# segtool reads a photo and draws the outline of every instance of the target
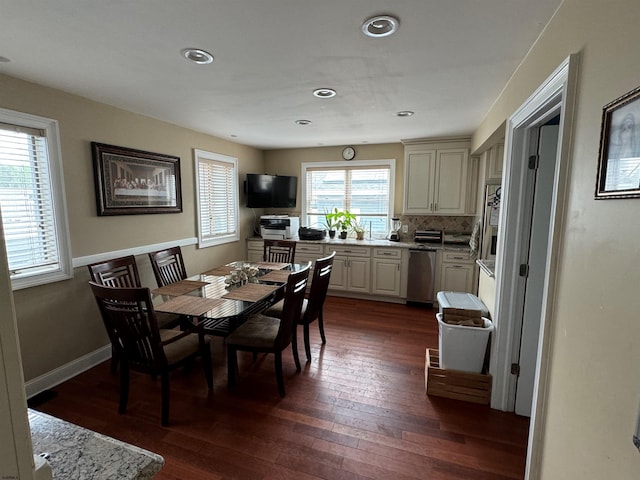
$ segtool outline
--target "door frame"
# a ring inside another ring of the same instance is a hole
[[[510,319],[521,317],[521,310],[523,290],[519,288],[520,282],[519,270],[523,239],[522,213],[526,207],[524,195],[530,141],[533,130],[560,112],[560,124],[549,232],[549,247],[547,252],[539,344],[536,365],[536,375],[530,427],[525,479],[538,478],[547,399],[549,360],[551,353],[555,291],[558,260],[562,249],[561,234],[566,212],[566,198],[572,139],[574,109],[577,86],[579,54],[572,54],[553,72],[507,121],[502,196],[496,265],[496,303],[494,316],[497,320],[491,355],[491,372],[493,379],[491,407],[507,411],[514,411],[516,378],[510,371],[520,338],[520,326]]]
[[[546,121],[543,125],[529,128],[530,136],[529,153],[538,157],[538,166],[534,169],[528,168],[528,185],[526,211],[528,223],[524,225],[523,240],[527,243],[522,245],[520,263],[528,265],[527,275],[520,278],[521,286],[524,290],[519,297],[523,302],[519,306],[522,315],[516,322],[520,340],[515,346],[513,362],[519,365],[516,383],[514,411],[518,414],[530,417],[533,400],[533,389],[537,364],[536,357],[539,349],[540,325],[542,313],[544,286],[539,282],[545,282],[547,277],[547,253],[549,248],[550,232],[548,220],[551,212],[553,197],[554,179],[558,149],[558,139],[559,125],[548,125]],[[545,134],[544,128],[553,129],[553,133]],[[541,150],[543,140],[545,151]],[[551,138],[554,144],[548,143]],[[541,272],[539,265],[544,266]]]

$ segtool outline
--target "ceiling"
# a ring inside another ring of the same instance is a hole
[[[0,63],[0,72],[223,138],[264,149],[398,142],[402,139],[472,134],[553,14],[562,0],[235,0],[2,0],[0,23],[0,55],[11,61]],[[400,19],[400,28],[393,37],[367,38],[361,31],[362,21],[376,14],[391,14]],[[215,56],[214,62],[208,65],[191,64],[179,52],[186,47],[202,48]],[[312,90],[323,87],[334,88],[338,95],[324,100],[312,96]],[[414,116],[400,118],[395,115],[399,110],[414,110]],[[302,118],[313,123],[302,127],[294,122]]]

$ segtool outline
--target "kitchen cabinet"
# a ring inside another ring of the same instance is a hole
[[[336,254],[333,265],[329,287],[330,290],[336,290],[363,293],[370,293],[370,287],[371,249],[368,247],[332,245],[325,247],[325,256],[335,250]]]
[[[295,263],[304,264],[308,263],[310,260],[312,263],[312,268],[316,260],[324,256],[323,244],[303,243],[298,242],[296,245],[295,259]]]
[[[263,261],[263,239],[257,240],[250,239],[252,240],[247,240],[247,257],[246,257],[249,262],[259,262]]]
[[[324,252],[323,245],[321,244],[303,243],[297,242],[294,262],[300,264],[306,264],[311,261],[311,268],[309,272],[309,283],[308,288],[310,288],[316,260],[324,256]]]
[[[502,181],[504,150],[504,143],[499,143],[492,147],[485,153],[486,157],[486,172],[485,183],[492,184],[500,184]]]
[[[477,270],[475,260],[470,257],[470,252],[463,250],[444,250],[441,255],[439,291],[451,291],[472,293],[475,294],[475,275]]]
[[[438,147],[438,144],[413,144],[405,146],[405,177],[404,214],[449,215],[469,215],[468,203],[473,200],[473,195],[469,193],[469,187],[473,185],[475,180],[471,178],[469,166],[469,153],[468,142],[462,142],[462,146],[450,148]]]
[[[402,259],[403,249],[395,248],[374,248],[372,260],[372,283],[371,294],[397,297],[401,296],[402,287],[403,271]]]

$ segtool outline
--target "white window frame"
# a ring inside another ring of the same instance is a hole
[[[56,269],[40,273],[31,273],[11,276],[12,289],[17,290],[73,278],[73,272],[64,183],[62,159],[60,144],[58,123],[56,120],[0,108],[0,122],[31,128],[40,129],[46,131],[48,161],[49,165],[54,218],[55,222],[55,232],[58,249],[58,264]],[[0,229],[2,225],[0,221]]]
[[[390,171],[389,184],[389,189],[388,210],[387,214],[389,219],[394,217],[395,185],[395,169],[396,159],[382,159],[380,160],[368,160],[350,161],[346,166],[344,162],[337,161],[323,162],[303,162],[301,165],[301,197],[302,195],[301,224],[309,225],[306,199],[307,199],[306,177],[308,168],[335,168],[339,169],[359,167],[365,168],[368,167],[388,167]]]
[[[239,241],[240,237],[239,212],[239,201],[238,158],[197,149],[194,149],[194,158],[196,181],[197,214],[198,236],[198,244],[199,248],[204,248],[217,245]],[[203,226],[201,222],[201,215],[202,211],[205,206],[201,197],[200,190],[200,159],[225,163],[229,164],[232,170],[233,186],[232,184],[233,191],[231,197],[235,214],[235,232],[231,232],[211,238],[205,238]]]

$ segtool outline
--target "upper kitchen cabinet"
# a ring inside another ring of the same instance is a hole
[[[498,143],[487,150],[484,154],[486,157],[486,173],[485,182],[488,184],[501,184],[502,180],[504,152],[504,143]]]
[[[416,143],[405,144],[405,166],[404,205],[403,214],[442,215],[475,215],[475,200],[477,168],[475,166],[476,159],[469,159],[469,141],[465,139],[458,141],[427,141]]]

